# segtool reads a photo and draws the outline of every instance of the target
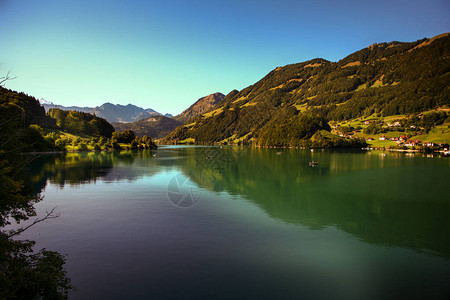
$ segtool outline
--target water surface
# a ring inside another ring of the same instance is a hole
[[[445,299],[450,293],[450,234],[449,159],[390,153],[351,151],[320,151],[257,149],[237,147],[161,147],[158,151],[82,153],[44,156],[34,161],[30,168],[30,179],[46,198],[36,206],[39,215],[56,206],[60,216],[28,229],[20,238],[37,240],[37,247],[58,251],[66,256],[68,274],[78,291],[70,294],[70,299],[400,299]],[[309,167],[308,161],[319,161],[319,167]]]

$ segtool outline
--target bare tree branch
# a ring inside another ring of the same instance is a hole
[[[4,86],[5,82],[9,80],[13,80],[17,78],[15,75],[15,77],[11,77],[11,70],[9,70],[5,76],[0,77],[0,86]]]
[[[48,219],[58,218],[60,216],[59,212],[58,214],[53,214],[54,210],[58,207],[53,207],[50,212],[46,210],[46,216],[42,218],[37,218],[29,225],[25,227],[21,228],[17,230],[12,230],[7,234],[8,238],[18,235],[25,231],[31,227],[35,225]]]

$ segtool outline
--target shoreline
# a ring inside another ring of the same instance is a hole
[[[158,150],[156,149],[112,149],[108,150],[94,150],[78,151],[74,150],[64,151],[47,151],[23,152],[20,154],[34,155],[38,155],[57,154],[72,153],[91,152],[105,152],[122,151],[141,150]]]
[[[432,150],[428,151],[424,149],[401,149],[378,147],[351,148],[341,148],[337,147],[325,148],[319,148],[297,147],[283,147],[271,146],[235,145],[223,145],[209,144],[205,145],[195,144],[159,144],[165,146],[225,146],[246,147],[250,147],[270,149],[288,149],[309,150],[313,151],[322,150],[352,150],[375,151],[381,151],[398,152],[411,153],[436,154],[440,154],[443,156],[450,156],[450,151],[441,149],[437,150]]]

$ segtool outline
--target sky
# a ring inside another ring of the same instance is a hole
[[[187,1],[175,0],[98,0],[94,1],[76,0],[0,0],[1,35],[0,40],[0,77],[10,70],[16,79],[8,82],[5,87],[66,106],[96,106],[108,102],[125,105],[129,103],[164,113],[178,114],[202,97],[215,92],[228,93],[234,89],[240,90],[256,82],[276,67],[320,57],[332,61],[337,61],[354,52],[374,43],[396,41],[409,42],[450,31],[450,0],[358,0],[280,0],[274,1],[258,0]]]

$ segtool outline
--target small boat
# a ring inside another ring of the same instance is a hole
[[[155,153],[154,155],[153,153],[153,157],[157,157],[159,156]]]
[[[275,154],[280,155],[282,154],[282,152],[278,152]]]
[[[309,166],[317,166],[320,164],[316,161],[310,161],[309,164]]]

